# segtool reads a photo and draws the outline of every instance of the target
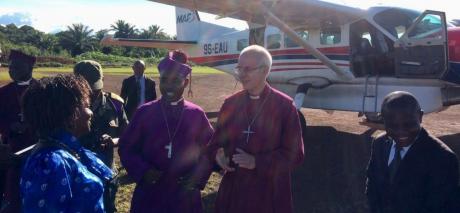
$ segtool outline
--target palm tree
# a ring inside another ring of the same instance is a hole
[[[98,31],[95,33],[95,38],[99,40],[99,41],[103,39],[106,34],[111,30],[108,29],[102,29]]]
[[[148,30],[152,35],[154,39],[164,39],[168,37],[164,31],[159,27],[161,26],[156,25],[152,25],[148,27]]]
[[[75,56],[87,51],[93,50],[94,38],[90,34],[94,31],[87,26],[81,24],[72,24],[71,26],[67,26],[67,30],[57,34],[60,39],[60,43],[65,49],[69,50],[72,56]]]
[[[113,23],[111,26],[111,29],[115,31],[115,37],[118,38],[134,38],[137,30],[135,29],[135,25],[132,25],[128,23],[123,20],[117,20],[114,25]]]

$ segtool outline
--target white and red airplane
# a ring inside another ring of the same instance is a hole
[[[365,10],[322,1],[306,0],[224,0],[220,1],[206,0],[155,0],[159,2],[176,6],[177,41],[139,40],[107,37],[101,42],[106,45],[113,45],[181,49],[188,53],[191,61],[197,64],[213,67],[233,75],[239,52],[250,44],[258,44],[266,47],[273,55],[273,65],[268,80],[271,85],[294,98],[297,106],[302,107],[333,110],[356,111],[371,117],[379,112],[383,97],[390,92],[400,90],[409,91],[417,97],[424,111],[428,113],[441,110],[446,107],[460,103],[460,28],[446,23],[444,12],[430,11],[420,12],[404,8],[386,7],[373,7]],[[201,21],[196,10],[248,21],[249,29],[241,31]]]

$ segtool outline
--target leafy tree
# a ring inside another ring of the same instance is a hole
[[[139,38],[144,39],[169,39],[169,37],[163,30],[160,26],[156,25],[152,25],[147,28],[148,29],[143,29],[141,33],[139,34]]]
[[[103,39],[106,34],[111,30],[108,29],[104,29],[97,31],[95,34],[95,38],[100,41],[101,40]]]
[[[78,55],[84,52],[90,51],[94,49],[94,45],[98,41],[93,38],[91,34],[94,31],[87,26],[81,24],[72,24],[71,26],[67,26],[67,30],[56,34],[59,38],[59,42],[62,47],[70,52],[72,56]]]
[[[135,38],[137,30],[135,29],[135,25],[132,25],[128,23],[123,20],[117,20],[114,25],[113,23],[111,26],[111,29],[115,31],[115,37],[118,38]]]
[[[60,54],[62,50],[62,48],[63,47],[59,46],[59,42],[58,37],[52,34],[44,34],[41,38],[41,42],[37,45],[36,45],[40,50],[42,53],[42,55],[46,55],[51,53],[54,54]]]

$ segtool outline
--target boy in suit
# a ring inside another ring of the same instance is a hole
[[[440,213],[448,211],[448,201],[458,185],[459,173],[457,156],[441,141],[427,132],[421,125],[423,113],[418,102],[414,96],[407,92],[396,91],[386,96],[382,104],[381,111],[383,117],[386,133],[376,138],[372,146],[372,151],[367,173],[367,185],[366,192],[372,213],[390,213],[435,212]]]

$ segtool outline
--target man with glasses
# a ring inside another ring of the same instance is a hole
[[[458,162],[455,154],[441,141],[428,133],[421,125],[423,113],[415,97],[407,92],[398,91],[389,94],[384,98],[381,109],[385,127],[386,133],[374,140],[372,147],[372,152],[367,173],[367,187],[366,192],[372,213],[396,213],[419,212],[459,212],[459,209],[449,209],[449,202],[453,197],[458,184],[459,174]]]
[[[269,86],[266,79],[270,71],[272,60],[270,53],[264,48],[255,44],[244,49],[240,54],[236,74],[244,89],[226,99],[220,111],[217,123],[216,131],[206,151],[206,155],[201,160],[200,166],[201,176],[197,177],[202,186],[206,181],[210,170],[215,160],[225,171],[216,199],[215,212],[219,213],[248,212],[267,212],[282,213],[293,212],[291,186],[291,171],[303,161],[304,153],[299,118],[292,99]]]

